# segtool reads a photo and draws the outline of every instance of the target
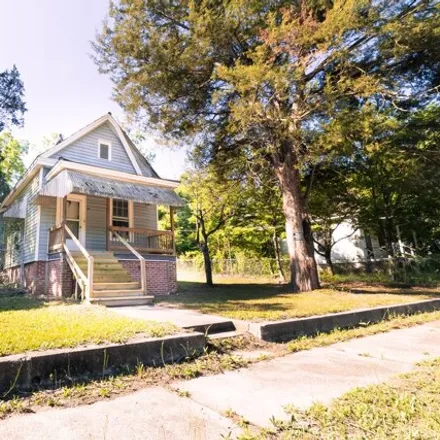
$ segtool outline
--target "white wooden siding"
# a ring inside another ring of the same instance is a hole
[[[134,203],[134,228],[144,228],[157,229],[157,206],[153,205]]]
[[[137,174],[119,138],[114,131],[110,124],[106,122],[88,134],[84,136],[70,145],[52,155],[51,158],[57,159],[61,157],[75,162],[129,173]],[[98,140],[110,142],[112,146],[111,161],[98,158]]]
[[[40,219],[40,236],[39,245],[38,260],[46,260],[47,258],[48,247],[49,229],[56,224],[56,198],[51,197],[47,197],[42,201],[40,210],[41,214]]]
[[[22,244],[23,250],[24,264],[35,260],[35,254],[37,243],[37,232],[38,212],[39,214],[38,206],[29,200],[35,195],[39,188],[40,174],[37,174],[28,184],[14,203],[20,203],[21,200],[26,199],[26,216],[23,221],[24,235],[24,239]],[[8,250],[12,258],[9,265],[12,266],[19,264],[19,260],[20,252],[15,252],[12,248],[13,244],[10,237],[5,237]]]

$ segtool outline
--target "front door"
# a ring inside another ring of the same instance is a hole
[[[67,197],[66,206],[66,221],[67,225],[70,229],[74,235],[85,248],[85,242],[86,224],[85,220],[86,206],[86,197],[79,195],[71,195]],[[67,235],[66,240],[66,244],[69,250],[78,250],[77,246],[70,237],[71,236]]]

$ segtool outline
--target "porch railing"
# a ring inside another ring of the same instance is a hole
[[[63,245],[65,241],[65,235],[64,222],[61,223],[57,225],[55,225],[49,229],[49,241],[48,239],[49,245],[48,243],[49,252],[54,252],[58,250],[63,248]]]
[[[83,300],[85,296],[89,298],[93,295],[94,269],[94,257],[89,254],[70,229],[65,222],[59,224],[54,226],[49,229],[49,252],[54,252],[59,250],[63,250],[66,256],[66,260],[69,265],[76,280],[81,289],[81,296]],[[71,240],[86,259],[87,263],[87,274],[85,274],[75,260],[66,244],[66,238],[72,239]]]
[[[119,234],[125,241],[138,251],[147,253],[168,254],[174,254],[174,235],[172,231],[168,231],[140,228],[121,227],[117,226],[109,226],[109,250],[117,251],[118,250],[125,250],[127,247],[120,242],[115,233]]]
[[[146,275],[146,265],[145,258],[138,252],[120,235],[115,231],[113,231],[112,235],[127,249],[139,260],[140,267],[141,287],[142,290],[145,296],[147,294]]]

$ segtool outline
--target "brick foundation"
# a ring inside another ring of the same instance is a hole
[[[55,260],[47,261],[38,261],[26,264],[24,268],[25,285],[23,286],[31,293],[37,295],[46,295],[66,298],[73,295],[75,286],[75,280],[68,264],[63,257]],[[175,260],[146,260],[147,292],[150,295],[167,295],[177,292],[176,264]],[[122,265],[129,273],[135,281],[140,281],[140,265],[138,260],[119,260]],[[4,270],[2,275],[7,282],[20,285],[20,266],[15,266]]]
[[[26,264],[24,267],[24,286],[31,294],[38,295],[48,295],[58,297],[69,297],[73,295],[75,282],[70,268],[64,258],[50,261],[38,261]],[[3,275],[7,282],[21,285],[20,278],[20,266],[14,266],[3,271]]]
[[[172,260],[146,260],[147,292],[150,295],[166,295],[175,293],[177,290],[176,262]],[[135,281],[140,281],[140,264],[138,260],[119,260],[121,264],[130,274]]]

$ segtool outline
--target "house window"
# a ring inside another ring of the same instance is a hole
[[[103,141],[100,140],[98,144],[98,157],[101,159],[110,161],[111,159],[111,145],[109,142]]]
[[[113,199],[112,204],[112,225],[118,227],[122,227],[126,228],[130,227],[130,220],[131,214],[130,204],[127,200],[117,199]],[[117,231],[124,239],[129,239],[129,231]]]

